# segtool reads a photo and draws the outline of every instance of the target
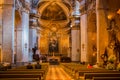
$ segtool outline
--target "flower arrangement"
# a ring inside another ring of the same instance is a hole
[[[114,70],[115,69],[115,65],[111,63],[108,63],[106,67],[106,69],[110,70]]]
[[[108,61],[112,63],[114,63],[115,59],[116,61],[116,56],[115,55],[111,55],[108,57]]]
[[[120,72],[120,62],[117,66],[117,70],[119,70]]]

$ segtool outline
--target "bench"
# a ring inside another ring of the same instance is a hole
[[[88,79],[92,79],[94,77],[119,77],[120,75],[120,73],[84,73],[84,78],[85,80]]]
[[[120,71],[116,71],[108,70],[86,70],[88,71],[84,70],[86,71],[80,71],[78,72],[79,76],[84,76],[84,73],[120,73]]]
[[[39,78],[0,78],[0,80],[39,80]]]
[[[39,74],[0,74],[0,79],[1,80],[1,78],[39,78],[39,80],[41,80],[41,75]]]
[[[43,71],[0,71],[0,74],[40,74],[41,76],[45,76],[44,75]]]
[[[12,71],[23,72],[21,71],[26,72],[32,72],[30,73],[35,72],[40,72],[41,73],[43,78],[45,78],[47,72],[47,68],[46,70],[44,69],[9,69],[6,71]]]
[[[41,69],[47,70],[48,69],[48,65],[46,64],[42,64],[41,67]],[[27,66],[26,68],[27,64],[26,66],[21,66],[13,68],[11,69],[27,69]],[[35,69],[35,65],[31,65],[33,66],[33,69]]]
[[[91,80],[120,80],[120,77],[93,77],[93,79]]]
[[[25,72],[30,71],[39,71],[44,73],[44,74],[48,71],[41,69],[9,69],[6,71],[27,71]]]
[[[36,70],[10,70],[8,71],[0,71],[0,74],[40,74],[42,79],[44,79],[46,76],[46,72],[42,70],[43,71],[39,70],[38,71]]]

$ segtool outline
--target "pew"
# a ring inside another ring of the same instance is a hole
[[[27,65],[28,64],[21,66],[16,67],[11,69],[6,69],[9,70],[16,70],[27,69],[27,66],[26,68]],[[41,70],[46,70],[47,72],[48,68],[48,64],[41,64]],[[34,70],[35,70],[35,66],[36,62],[33,64],[32,65]],[[36,70],[38,70],[37,68]]]
[[[0,74],[40,74],[41,75],[41,79],[44,79],[46,77],[46,73],[48,73],[43,70],[38,69],[40,70],[30,70],[26,69],[18,70],[20,69],[16,70],[12,70],[4,71],[0,71]]]
[[[34,69],[26,69],[26,66],[20,66],[15,68],[9,69],[6,70],[8,71],[0,71],[0,79],[1,80],[1,78],[21,78],[21,79],[22,80],[22,78],[25,78],[25,79],[28,78],[39,78],[39,80],[41,80],[45,79],[46,74],[48,70],[48,64],[42,64],[41,69],[35,69],[34,67],[34,63],[33,66]],[[19,79],[15,79],[17,80]]]
[[[0,71],[0,74],[40,74],[43,78],[44,74],[43,71]]]
[[[25,72],[30,71],[39,71],[44,73],[44,75],[47,71],[48,70],[40,69],[9,69],[6,71],[27,71]]]
[[[120,75],[120,73],[84,73],[84,78],[85,80],[88,79],[92,79],[94,77],[119,77]]]
[[[39,78],[0,78],[0,80],[39,80]]]
[[[45,69],[42,68],[42,69],[26,69],[26,67],[25,66],[21,66],[22,68],[9,69],[7,71],[14,71],[14,72],[11,73],[15,73],[15,71],[20,73],[24,73],[24,74],[27,73],[27,74],[33,74],[37,72],[38,73],[41,74],[41,79],[44,79],[46,77],[46,74],[48,70],[48,66],[46,66],[44,65],[45,67],[44,67]],[[8,73],[9,74],[10,72],[0,72],[0,73]],[[28,72],[28,73],[27,72]],[[30,72],[30,73],[29,73]]]
[[[1,78],[39,78],[37,79],[42,80],[41,77],[41,75],[39,74],[0,74],[0,79],[1,80]]]
[[[76,63],[62,63],[62,66],[63,68],[72,78],[77,79],[78,79],[78,74],[79,70],[86,70],[87,69],[86,66],[88,65],[83,65]]]
[[[84,73],[120,73],[120,71],[116,71],[108,70],[87,70],[83,71],[80,71],[78,72],[79,76],[84,76]]]
[[[66,72],[70,74],[70,77],[71,75],[74,79],[78,79],[84,77],[84,73],[120,73],[119,71],[108,70],[103,68],[89,68],[91,69],[87,68],[87,65],[83,65],[74,63],[66,63],[68,64],[64,63],[66,64],[62,63],[63,67]]]
[[[120,80],[120,77],[93,77],[93,79],[91,80]]]

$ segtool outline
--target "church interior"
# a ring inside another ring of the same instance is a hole
[[[120,80],[120,22],[120,0],[0,0],[0,80]]]

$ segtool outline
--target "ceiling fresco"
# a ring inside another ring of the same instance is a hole
[[[38,4],[38,8],[37,6],[38,12],[40,16],[38,20],[38,22],[40,26],[41,29],[42,27],[42,32],[46,31],[44,32],[48,33],[57,33],[55,34],[59,33],[63,33],[62,34],[66,33],[69,29],[69,25],[68,25],[70,21],[71,12],[72,8],[70,3],[66,0],[41,0]]]
[[[64,11],[63,10],[59,5],[55,3],[52,3],[48,5],[44,10],[41,15],[41,19],[48,20],[58,21],[61,20],[67,20],[67,18]]]

